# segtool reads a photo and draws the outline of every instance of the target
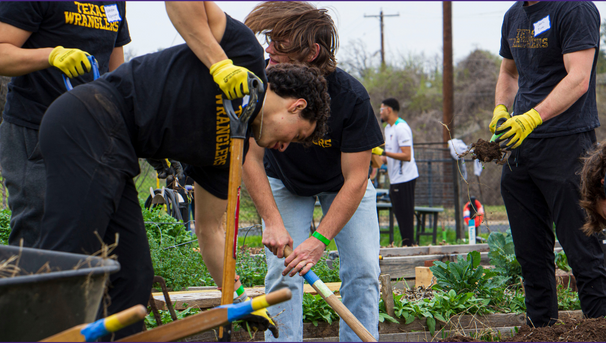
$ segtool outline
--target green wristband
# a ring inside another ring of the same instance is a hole
[[[315,232],[311,235],[314,237],[319,240],[327,246],[330,244],[330,240],[325,237],[317,231],[313,231]]]

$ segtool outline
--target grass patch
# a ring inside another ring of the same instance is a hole
[[[438,244],[444,242],[450,244],[465,244],[460,240],[456,240],[456,233],[454,230],[446,228],[445,231],[442,227],[438,227],[437,230],[436,241]],[[396,224],[394,227],[394,246],[401,246],[402,239],[400,233],[399,228]],[[424,235],[420,237],[419,246],[425,246],[433,244],[432,240],[432,236],[426,236]],[[382,233],[380,239],[380,246],[389,246],[391,242],[389,242],[389,233]],[[386,229],[385,227],[382,227],[382,231]],[[481,234],[486,236],[488,234]],[[426,227],[426,231],[428,230]],[[416,233],[415,238],[416,240]]]
[[[249,235],[245,237],[238,237],[238,246],[241,247],[244,245],[251,248],[258,248],[263,247],[262,240],[262,236],[256,235]]]

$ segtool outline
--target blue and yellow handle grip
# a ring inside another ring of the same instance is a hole
[[[128,309],[107,317],[88,324],[82,324],[66,330],[62,332],[42,340],[40,342],[93,342],[101,337],[121,329],[144,319],[147,314],[146,308],[142,305],[137,305]]]
[[[118,342],[169,342],[184,338],[200,332],[224,325],[229,322],[239,319],[257,310],[291,299],[292,295],[290,289],[286,288],[264,295],[242,303],[236,304],[223,305],[158,327],[123,338]]]
[[[238,320],[252,313],[253,312],[290,299],[292,294],[289,288],[285,288],[278,291],[256,297],[249,301],[236,304],[232,304],[220,306],[217,308],[228,308],[228,321],[231,322]]]

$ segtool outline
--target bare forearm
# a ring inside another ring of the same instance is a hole
[[[109,65],[109,70],[110,72],[116,69],[122,64],[124,63],[124,56],[123,47],[116,47],[110,56]]]
[[[518,90],[518,80],[519,76],[515,62],[511,59],[504,58],[501,62],[499,74],[495,91],[495,107],[501,104],[505,106],[510,110],[513,105],[514,100]]]
[[[507,74],[500,74],[498,79],[496,88],[495,93],[495,106],[502,104],[511,110],[516,95],[518,90],[518,79],[511,76]]]
[[[405,152],[396,153],[385,151],[385,156],[398,160],[403,161],[411,161],[411,153],[403,153]]]
[[[27,49],[20,48],[8,43],[0,43],[0,75],[13,77],[14,76],[19,76],[50,67],[48,59],[53,48]]]
[[[226,19],[222,18],[223,26],[210,24],[209,21],[214,14],[206,10],[215,4],[207,4],[203,2],[178,2],[166,1],[166,7],[167,13],[174,26],[190,48],[196,55],[209,69],[215,63],[227,59],[226,54],[218,43],[222,36],[225,28],[224,24]],[[223,12],[220,13],[224,16]]]
[[[587,92],[588,86],[588,81],[582,75],[568,74],[552,91],[541,103],[535,106],[535,110],[539,113],[543,121],[548,120],[562,113],[571,106],[582,96]]]

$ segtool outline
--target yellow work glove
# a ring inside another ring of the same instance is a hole
[[[240,319],[242,321],[248,324],[252,328],[258,331],[263,332],[267,330],[270,330],[274,337],[277,338],[279,337],[279,331],[277,327],[272,319],[269,314],[266,308],[262,308]],[[251,300],[248,297],[247,300]]]
[[[494,134],[499,120],[501,119],[505,119],[506,120],[511,118],[507,109],[505,105],[499,104],[501,105],[496,106],[493,112],[493,116],[489,126],[490,131]]]
[[[64,74],[70,78],[80,76],[91,71],[92,67],[90,62],[87,57],[88,53],[79,49],[67,49],[61,46],[58,46],[54,48],[49,56],[49,64],[60,69]]]
[[[511,118],[497,128],[497,134],[504,133],[497,138],[496,142],[502,142],[500,146],[509,150],[514,149],[520,146],[525,138],[539,125],[541,125],[543,122],[539,114],[535,109],[531,109],[531,110],[521,115],[518,115]]]
[[[233,62],[230,58],[211,65],[210,73],[215,81],[230,101],[238,98],[242,98],[244,95],[249,94],[248,81],[248,73],[252,73],[247,69],[243,67],[233,65]]]
[[[385,155],[385,150],[380,147],[376,147],[372,149],[372,154],[379,155]]]

